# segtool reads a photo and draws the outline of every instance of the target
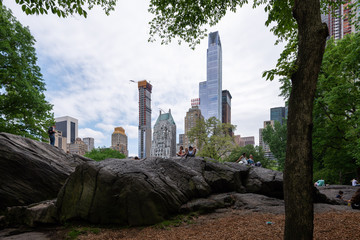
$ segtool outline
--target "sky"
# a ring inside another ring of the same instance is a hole
[[[35,45],[38,61],[47,89],[45,93],[47,101],[53,105],[54,117],[70,116],[79,120],[79,137],[94,137],[96,147],[109,147],[111,143],[111,135],[116,127],[123,127],[128,138],[129,156],[138,156],[138,86],[128,80],[140,81],[145,79],[152,84],[152,128],[161,109],[167,112],[170,108],[177,128],[177,136],[184,132],[184,118],[191,105],[191,99],[199,97],[199,82],[206,81],[206,63],[207,37],[193,51],[185,42],[178,46],[177,39],[168,45],[161,45],[159,40],[152,43],[148,42],[149,36],[150,22],[153,17],[147,10],[149,2],[144,0],[118,1],[114,11],[108,16],[98,7],[88,11],[88,17],[73,16],[63,19],[51,14],[47,15],[29,16],[21,11],[21,7],[12,0],[4,0],[3,4],[12,11],[17,20],[29,28],[36,41]],[[268,82],[262,76],[262,72],[274,68],[284,45],[274,45],[276,39],[265,24],[267,16],[262,8],[252,9],[249,5],[238,9],[236,13],[229,12],[217,25],[207,28],[209,32],[219,31],[222,47],[223,74],[222,79],[223,90],[228,89],[232,95],[231,110],[232,124],[236,125],[235,135],[255,136],[256,146],[259,142],[259,128],[263,127],[263,122],[270,119],[270,108],[284,106],[284,99],[278,96],[280,84],[277,79]]]

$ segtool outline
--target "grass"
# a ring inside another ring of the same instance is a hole
[[[96,234],[100,233],[100,229],[99,228],[85,227],[73,227],[69,233],[68,231],[67,238],[65,239],[70,240],[75,240],[81,235],[91,233]]]
[[[197,212],[193,212],[187,215],[178,215],[168,220],[166,220],[162,222],[155,225],[154,226],[155,228],[166,229],[170,229],[170,227],[176,227],[181,225],[182,224],[191,224],[195,221],[192,220],[197,217],[198,217],[199,213]]]

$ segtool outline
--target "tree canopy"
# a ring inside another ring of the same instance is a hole
[[[49,0],[44,1],[42,0],[15,0],[17,4],[21,5],[23,11],[27,14],[47,14],[50,12],[56,14],[60,17],[66,17],[69,15],[77,14],[81,16],[87,17],[86,8],[90,10],[96,5],[101,6],[107,15],[114,9],[116,4],[116,0],[76,0],[78,1],[70,0],[61,0],[63,1]]]
[[[89,152],[84,155],[84,156],[92,159],[96,161],[101,161],[110,158],[122,159],[126,157],[124,154],[119,152],[119,151],[109,148],[96,148],[92,149],[93,150]]]
[[[282,171],[283,171],[284,167],[286,154],[287,132],[287,125],[285,120],[283,125],[279,121],[275,121],[274,126],[268,125],[262,132],[263,139],[265,143],[269,145],[270,149],[274,156],[277,160],[277,170]]]
[[[10,11],[1,5],[0,8],[0,99],[0,131],[37,139],[42,139],[47,137],[46,129],[54,122],[53,115],[50,111],[52,110],[52,105],[47,102],[44,94],[45,86],[40,69],[36,63],[37,59],[34,46],[35,40],[28,28],[22,26],[15,18]]]
[[[318,86],[314,104],[314,120],[313,143],[314,157],[316,161],[315,168],[319,172],[317,177],[328,178],[337,183],[341,183],[348,182],[356,174],[360,175],[360,131],[359,127],[360,121],[360,70],[359,66],[360,62],[360,33],[345,36],[343,39],[336,41],[332,39],[328,41],[319,77]]]
[[[235,147],[233,137],[228,133],[235,130],[235,126],[230,124],[221,123],[219,120],[214,117],[212,117],[206,120],[200,118],[196,123],[196,124],[187,134],[189,138],[190,142],[197,142],[198,151],[197,156],[207,157],[215,159],[220,161],[226,154],[231,152],[231,150]]]

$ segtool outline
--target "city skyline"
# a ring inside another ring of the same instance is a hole
[[[53,110],[55,117],[71,116],[79,120],[79,137],[94,137],[96,147],[111,146],[111,134],[115,126],[123,126],[129,137],[129,156],[138,155],[138,90],[136,85],[128,82],[132,79],[138,81],[146,79],[153,85],[152,100],[152,109],[156,112],[160,109],[173,109],[172,114],[178,128],[178,133],[184,133],[184,117],[191,106],[190,100],[198,97],[198,83],[206,80],[206,60],[207,38],[192,51],[185,43],[179,46],[176,41],[168,45],[162,45],[158,42],[148,43],[149,22],[152,17],[147,11],[148,3],[144,1],[130,2],[118,2],[114,12],[107,16],[97,7],[90,11],[87,19],[77,16],[61,19],[53,15],[37,16],[28,16],[12,1],[6,0],[2,3],[12,10],[15,17],[25,26],[29,26],[31,32],[37,41],[35,46],[39,65],[45,81],[47,90],[45,94],[48,101],[55,106]],[[218,31],[221,36],[223,65],[223,89],[228,89],[232,96],[232,124],[237,125],[235,133],[244,136],[258,136],[258,130],[269,117],[269,108],[285,105],[283,99],[278,97],[280,85],[277,80],[270,82],[262,78],[262,72],[274,67],[281,51],[282,46],[274,46],[275,39],[269,29],[264,26],[266,15],[262,9],[252,9],[250,5],[235,13],[230,13],[214,27],[208,28],[208,33]],[[156,120],[156,116],[152,115],[152,127]],[[248,24],[251,18],[251,29]]]

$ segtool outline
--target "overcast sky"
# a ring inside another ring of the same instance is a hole
[[[149,23],[153,16],[147,12],[148,0],[118,1],[115,10],[108,16],[98,7],[88,12],[88,17],[73,16],[63,19],[53,15],[27,16],[13,0],[4,0],[4,5],[12,10],[14,15],[24,26],[28,26],[36,41],[35,45],[38,61],[47,89],[45,94],[48,101],[54,105],[53,110],[55,117],[70,116],[79,120],[79,137],[95,137],[95,146],[109,147],[111,143],[111,135],[115,127],[122,126],[125,130],[129,140],[129,156],[135,156],[138,152],[138,92],[137,85],[128,81],[132,79],[136,81],[146,79],[153,85],[152,96],[152,127],[159,115],[160,108],[166,111],[170,108],[177,127],[177,135],[184,132],[184,118],[190,106],[190,99],[198,97],[199,82],[206,80],[206,60],[207,38],[192,51],[185,42],[179,46],[175,40],[169,45],[161,45],[159,41],[149,44]],[[216,26],[208,28],[209,32],[219,31],[222,47],[223,73],[223,89],[229,90],[232,96],[232,124],[238,126],[234,134],[244,136],[255,136],[255,142],[258,146],[259,130],[263,125],[263,121],[270,119],[270,108],[284,106],[284,99],[278,96],[280,84],[277,80],[270,82],[262,78],[262,73],[274,67],[283,46],[274,46],[275,38],[264,24],[267,16],[262,8],[254,9],[247,5],[235,13],[228,13]]]

